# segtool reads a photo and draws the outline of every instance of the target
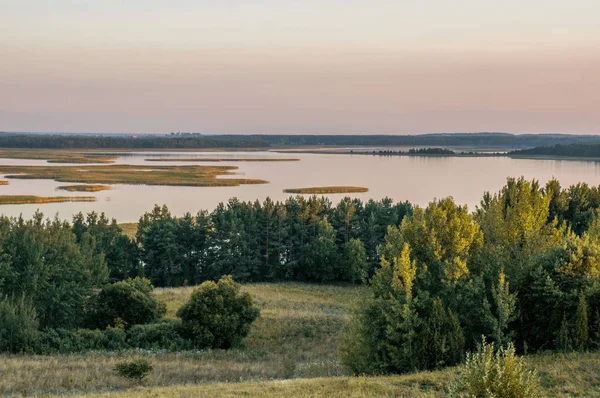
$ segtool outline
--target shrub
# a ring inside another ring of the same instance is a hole
[[[116,374],[122,377],[135,380],[140,381],[145,377],[151,372],[153,368],[149,361],[145,359],[140,358],[135,360],[129,361],[125,361],[117,363],[113,369]]]
[[[157,300],[152,294],[153,288],[149,280],[141,278],[134,278],[112,284],[106,287],[96,296],[89,301],[87,311],[87,319],[86,323],[89,328],[99,328],[103,329],[107,327],[122,324],[129,326],[137,324],[146,324],[162,317],[166,313],[166,308],[165,304]]]
[[[118,350],[128,348],[124,329],[110,328],[103,330],[77,329],[48,329],[40,332],[36,352],[41,354],[62,353],[69,353],[96,350]]]
[[[237,343],[248,334],[251,324],[259,315],[259,309],[253,305],[251,297],[248,293],[240,293],[240,285],[234,282],[231,276],[225,276],[216,283],[211,281],[204,282],[193,292],[189,301],[180,308],[177,314],[182,320],[183,332],[192,339],[196,347],[203,348],[209,347],[216,348],[228,348]]]
[[[191,340],[182,337],[182,325],[181,321],[163,321],[163,322],[144,325],[135,325],[127,331],[127,342],[130,347],[149,349],[164,349],[172,351],[179,351],[193,349],[193,344]]]
[[[482,337],[482,344],[478,352],[467,355],[467,359],[450,391],[450,397],[469,397],[476,398],[483,397],[506,398],[532,398],[540,396],[539,382],[535,372],[525,370],[523,359],[516,356],[514,347],[511,342],[506,349],[501,348],[496,351],[493,343],[488,345]]]
[[[6,298],[0,299],[0,352],[8,352],[15,353],[19,352],[30,351],[35,344],[38,336],[38,323],[35,310],[23,297],[18,300],[13,300]]]

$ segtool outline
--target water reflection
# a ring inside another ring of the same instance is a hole
[[[112,190],[93,193],[99,201],[91,203],[58,203],[39,205],[9,205],[0,207],[0,212],[7,215],[30,217],[38,208],[51,217],[58,212],[60,217],[69,219],[75,213],[95,210],[116,218],[121,222],[137,221],[141,215],[155,204],[167,204],[174,214],[180,215],[188,211],[194,213],[201,209],[212,209],[220,202],[236,196],[242,200],[263,200],[268,196],[276,200],[283,200],[289,195],[282,192],[286,188],[335,185],[354,185],[368,187],[370,192],[350,195],[364,199],[389,197],[397,201],[407,200],[420,205],[425,205],[434,198],[453,196],[458,203],[468,205],[471,210],[478,204],[484,191],[498,191],[508,177],[524,176],[537,179],[543,184],[555,176],[564,187],[582,181],[595,186],[600,184],[600,163],[594,162],[535,160],[520,160],[501,157],[460,158],[456,157],[385,157],[365,155],[305,154],[286,154],[270,152],[204,152],[200,153],[182,152],[171,152],[147,153],[119,153],[118,164],[157,165],[144,160],[152,156],[173,158],[173,162],[160,162],[160,165],[172,165],[215,164],[201,161],[202,158],[278,158],[285,157],[302,159],[297,162],[222,162],[218,165],[238,166],[237,172],[245,177],[265,179],[271,183],[260,185],[244,185],[237,187],[171,187],[114,185]],[[46,180],[11,180],[9,186],[0,186],[1,194],[27,194],[43,196],[66,195],[55,189],[63,183]],[[57,166],[40,160],[0,159],[0,164]],[[177,162],[178,158],[198,158],[199,162]],[[346,195],[334,194],[329,196],[334,203]],[[88,196],[90,193],[68,193],[73,196]]]

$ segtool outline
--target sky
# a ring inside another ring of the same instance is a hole
[[[294,134],[399,134],[494,131],[521,133],[600,133],[600,1],[596,0],[344,0],[0,0],[0,131],[135,133],[199,132],[209,134],[235,133]]]

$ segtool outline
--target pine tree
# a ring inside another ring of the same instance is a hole
[[[570,351],[572,347],[571,345],[571,341],[569,329],[569,324],[566,318],[566,314],[563,314],[563,318],[561,324],[561,326],[558,332],[556,340],[556,345],[558,349],[564,352]]]
[[[508,325],[515,317],[516,296],[510,293],[509,288],[509,283],[507,282],[503,271],[501,271],[498,280],[498,285],[492,289],[492,296],[493,296],[496,308],[496,323],[494,333],[494,337],[499,346],[503,346],[511,341],[510,336],[505,332],[508,327]]]
[[[587,300],[582,292],[579,296],[579,301],[577,309],[575,316],[575,326],[573,334],[574,345],[578,350],[583,351],[587,349],[589,341],[589,325],[587,309]]]

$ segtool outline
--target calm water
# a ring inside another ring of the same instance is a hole
[[[167,204],[173,214],[180,215],[186,212],[196,213],[200,209],[212,210],[218,203],[235,196],[243,200],[262,200],[269,196],[275,200],[283,200],[289,195],[282,192],[286,188],[335,185],[352,185],[368,187],[370,192],[348,195],[364,199],[389,197],[397,201],[406,200],[424,206],[433,199],[451,196],[459,203],[468,205],[471,210],[478,204],[484,191],[498,191],[509,177],[523,176],[537,179],[544,183],[553,177],[557,178],[564,187],[581,181],[593,185],[600,185],[600,163],[593,162],[537,160],[518,160],[501,157],[485,158],[384,157],[357,155],[299,154],[286,154],[267,152],[214,153],[204,152],[200,154],[171,152],[123,154],[116,162],[121,164],[154,165],[166,165],[197,164],[189,162],[145,162],[148,157],[206,157],[243,157],[250,158],[281,157],[300,158],[299,162],[224,162],[216,164],[239,166],[238,173],[245,177],[265,179],[271,183],[260,185],[244,185],[237,187],[173,187],[114,185],[112,190],[95,193],[66,193],[55,189],[64,184],[48,180],[23,180],[11,179],[9,186],[0,186],[0,194],[28,194],[42,196],[68,195],[73,196],[96,196],[99,201],[88,203],[60,203],[37,205],[1,205],[0,212],[6,215],[30,217],[38,208],[50,217],[58,213],[61,218],[69,218],[77,212],[103,212],[121,222],[137,221],[141,214],[152,209],[155,204]],[[54,167],[44,161],[5,159],[0,159],[0,164],[39,165]],[[334,202],[347,195],[327,195]]]

